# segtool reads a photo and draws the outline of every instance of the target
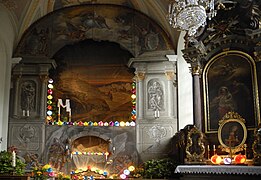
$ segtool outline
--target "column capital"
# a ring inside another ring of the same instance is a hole
[[[193,65],[192,63],[190,70],[193,76],[200,76],[202,73],[202,68],[200,64]]]
[[[45,83],[49,80],[49,76],[46,74],[41,74],[43,75],[39,75],[39,79],[44,83]]]
[[[166,71],[165,70],[165,75],[167,79],[168,80],[173,81],[174,79],[175,74],[174,70],[170,71],[170,70]]]
[[[143,81],[145,78],[145,74],[147,73],[143,72],[135,72],[135,78],[137,82]]]

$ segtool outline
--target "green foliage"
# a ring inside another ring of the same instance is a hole
[[[148,178],[153,179],[157,178],[158,179],[166,179],[171,178],[174,176],[174,172],[177,165],[176,165],[174,161],[168,158],[164,159],[155,160],[153,159],[145,162],[144,164],[144,168],[143,172],[141,172],[143,178]]]
[[[20,159],[16,158],[16,166],[14,167],[12,167],[12,153],[10,152],[5,151],[1,151],[0,154],[0,175],[23,175],[25,170],[25,163],[23,163]]]

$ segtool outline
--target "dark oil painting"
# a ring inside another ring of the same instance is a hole
[[[244,139],[244,130],[242,126],[239,122],[235,121],[230,121],[226,123],[225,123],[222,128],[221,131],[221,139],[224,144],[228,147],[234,148],[242,143]]]
[[[204,72],[205,89],[204,93],[205,97],[205,120],[206,132],[216,132],[219,126],[219,122],[227,112],[232,111],[236,112],[245,119],[247,128],[253,128],[257,124],[255,112],[255,107],[257,103],[255,98],[256,78],[255,69],[251,60],[247,55],[241,53],[235,52],[226,53],[222,53],[214,57],[210,62]]]

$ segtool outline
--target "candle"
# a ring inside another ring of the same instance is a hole
[[[207,147],[207,154],[209,160],[210,154],[210,148],[208,144]]]
[[[22,111],[23,116],[25,116],[25,110]]]
[[[215,145],[213,145],[213,151],[215,155],[216,148],[215,150]]]
[[[69,122],[71,122],[71,107],[69,110]]]
[[[16,165],[16,155],[15,151],[12,151],[12,167],[15,167]]]

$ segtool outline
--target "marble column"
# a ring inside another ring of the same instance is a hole
[[[200,81],[200,76],[202,71],[200,65],[199,66],[198,64],[191,67],[191,71],[193,78],[193,98],[194,120],[194,124],[198,129],[202,131],[202,111],[201,98]]]

